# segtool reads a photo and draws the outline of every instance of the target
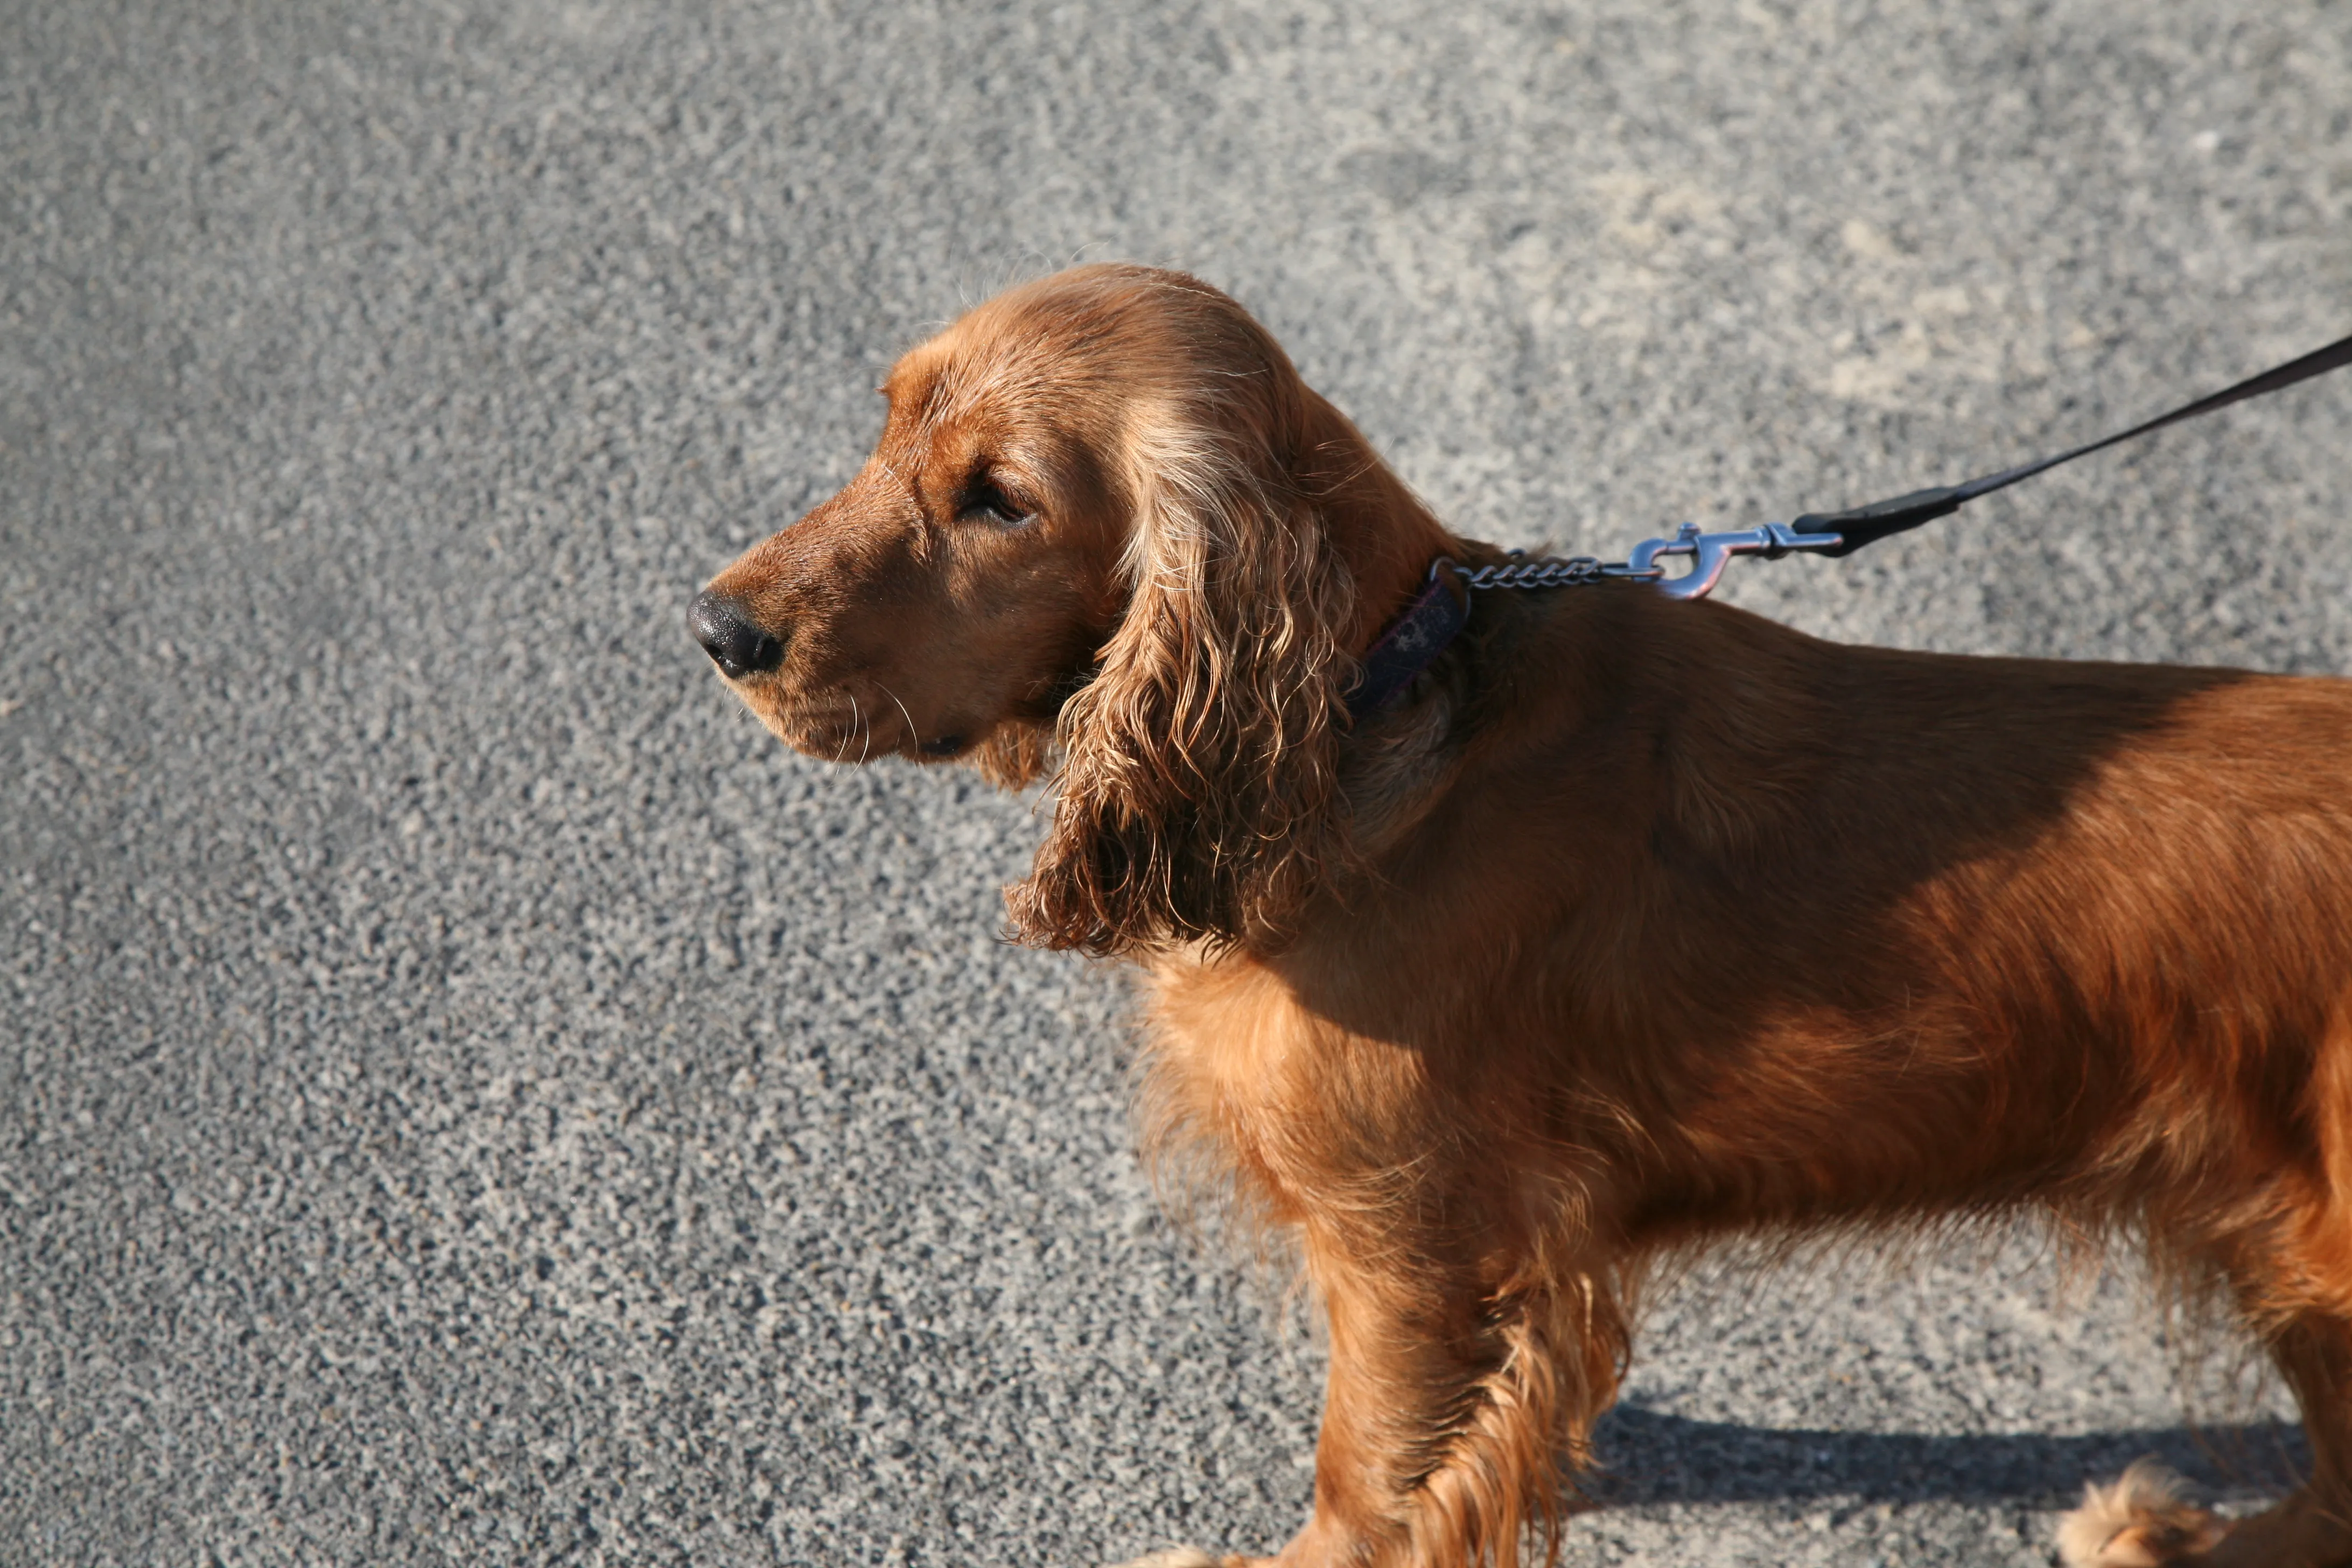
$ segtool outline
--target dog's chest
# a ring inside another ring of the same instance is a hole
[[[1352,1031],[1305,1005],[1277,971],[1244,959],[1209,964],[1168,961],[1152,968],[1149,1077],[1158,1113],[1219,1138],[1244,1164],[1310,1183],[1341,1173],[1325,1168],[1337,1148],[1321,1151],[1320,1131],[1345,1125],[1352,1132],[1342,1163],[1395,1161],[1423,1134],[1430,1096],[1420,1053]]]

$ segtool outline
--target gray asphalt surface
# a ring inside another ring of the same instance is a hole
[[[1954,479],[2098,433],[2352,331],[2352,8],[2341,0],[1225,5],[11,2],[0,15],[0,1563],[1097,1564],[1167,1541],[1270,1551],[1305,1517],[1320,1351],[1274,1269],[1163,1216],[1129,1153],[1118,973],[998,943],[998,897],[1037,831],[1029,808],[951,771],[826,769],[777,749],[718,687],[681,623],[698,582],[850,474],[878,425],[882,367],[966,302],[1076,258],[1187,265],[1250,303],[1445,516],[1484,537],[1613,552],[1685,516],[1738,524]],[[1707,1276],[1660,1303],[1607,1445],[1618,1479],[1568,1547],[1572,1564],[2036,1564],[2079,1482],[2152,1449],[2246,1500],[2281,1473],[2273,1395],[2209,1405],[2252,1456],[2234,1480],[2187,1436],[2167,1338],[2126,1270],[2066,1282],[2030,1241]],[[2352,375],[2098,458],[1847,563],[1748,568],[1732,597],[1826,635],[1936,648],[2352,670]]]

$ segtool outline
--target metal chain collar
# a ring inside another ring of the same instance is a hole
[[[1768,523],[1753,529],[1704,533],[1695,522],[1685,522],[1671,539],[1648,539],[1633,548],[1627,563],[1604,563],[1593,556],[1522,558],[1522,552],[1513,551],[1511,562],[1473,568],[1444,559],[1437,567],[1451,567],[1469,589],[1535,589],[1587,584],[1612,579],[1648,581],[1671,598],[1690,599],[1704,596],[1715,587],[1729,560],[1738,554],[1759,554],[1769,561],[1794,552],[1834,550],[1844,542],[1840,533],[1801,531],[1787,523]],[[1660,560],[1685,556],[1692,558],[1692,570],[1679,577],[1668,578]]]

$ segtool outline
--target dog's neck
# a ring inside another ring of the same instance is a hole
[[[1366,653],[1425,584],[1432,562],[1466,548],[1413,495],[1346,417],[1313,390],[1303,387],[1295,476],[1318,513],[1327,540],[1345,563],[1355,591],[1351,623],[1340,630],[1340,646],[1360,658]]]

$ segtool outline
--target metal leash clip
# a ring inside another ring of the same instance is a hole
[[[1731,556],[1755,553],[1772,560],[1792,552],[1833,550],[1844,542],[1843,534],[1801,531],[1787,523],[1769,523],[1751,529],[1709,533],[1686,521],[1671,539],[1649,539],[1634,547],[1626,563],[1606,563],[1591,556],[1525,558],[1521,551],[1512,551],[1510,562],[1472,569],[1444,559],[1432,566],[1432,574],[1450,567],[1469,589],[1536,589],[1597,583],[1608,578],[1647,582],[1670,597],[1694,600],[1714,589]],[[1661,558],[1691,556],[1693,569],[1680,577],[1668,577]]]
[[[1628,563],[1618,574],[1652,579],[1659,591],[1678,600],[1703,597],[1715,587],[1731,556],[1758,553],[1769,561],[1793,552],[1834,550],[1844,542],[1842,534],[1801,532],[1786,523],[1771,522],[1751,529],[1704,533],[1696,522],[1683,522],[1673,538],[1645,540],[1632,550]],[[1692,569],[1681,577],[1668,578],[1657,564],[1661,557],[1692,556]]]

